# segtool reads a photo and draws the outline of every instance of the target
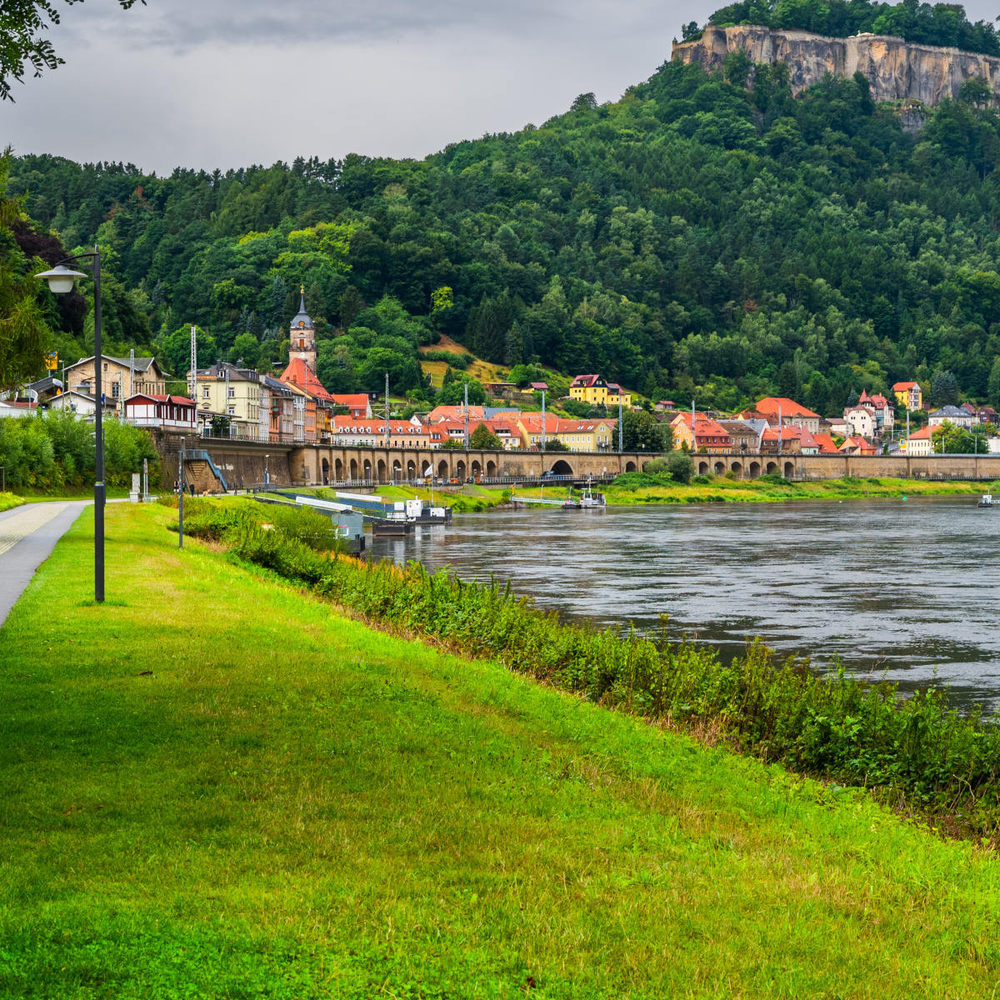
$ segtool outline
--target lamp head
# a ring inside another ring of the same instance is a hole
[[[64,294],[72,291],[76,278],[85,276],[83,272],[73,271],[60,264],[51,270],[37,274],[35,278],[43,278],[47,280],[51,291],[56,294]]]

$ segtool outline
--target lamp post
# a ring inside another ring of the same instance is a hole
[[[99,247],[95,245],[94,251],[65,258],[54,266],[52,270],[34,275],[47,280],[50,290],[55,294],[64,294],[72,291],[77,278],[85,276],[83,272],[74,271],[64,266],[69,263],[91,261],[94,283],[94,323],[95,345],[94,365],[95,417],[95,445],[96,449],[94,498],[95,514],[95,602],[104,602],[104,546],[105,462],[102,420],[103,410],[102,374],[100,255]]]
[[[178,498],[179,520],[178,528],[179,548],[183,549],[183,507],[185,488],[185,469],[184,464],[186,448],[186,436],[181,435],[181,448],[178,461],[179,461],[178,480],[179,487]]]

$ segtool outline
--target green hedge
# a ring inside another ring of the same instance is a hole
[[[96,456],[93,424],[76,418],[72,413],[62,411],[21,418],[0,418],[0,465],[4,466],[7,487],[21,490],[54,491],[93,482]],[[129,486],[133,472],[141,472],[143,460],[148,460],[151,483],[159,481],[159,458],[148,432],[113,419],[106,419],[102,422],[105,444],[105,481],[108,486]]]

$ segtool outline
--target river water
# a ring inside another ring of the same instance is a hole
[[[740,653],[748,640],[758,636],[779,652],[809,657],[817,668],[828,670],[836,655],[855,674],[891,679],[907,691],[935,679],[950,689],[953,702],[964,708],[980,703],[990,712],[1000,707],[1000,592],[997,587],[1000,510],[980,510],[971,496],[912,500],[675,505],[584,510],[536,509],[455,515],[452,525],[422,528],[409,538],[374,540],[373,555],[401,562],[415,558],[431,569],[447,566],[463,578],[509,580],[517,593],[533,596],[540,608],[556,608],[566,617],[659,631],[661,614],[669,615],[668,634],[673,640],[686,636],[719,648],[724,658]]]

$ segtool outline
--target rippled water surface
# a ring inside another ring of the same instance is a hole
[[[633,622],[644,629],[657,629],[660,614],[668,614],[671,638],[687,634],[734,655],[755,635],[782,652],[809,656],[818,667],[828,666],[836,653],[852,672],[887,676],[907,688],[934,678],[950,687],[958,703],[984,702],[992,709],[1000,702],[1000,630],[997,626],[1000,510],[978,510],[975,497],[897,501],[852,501],[824,503],[681,505],[607,509],[602,511],[527,510],[458,515],[449,527],[424,528],[408,539],[376,539],[373,554],[401,561],[416,558],[432,569],[447,565],[464,578],[509,579],[518,593],[533,595],[539,605],[604,624]]]

